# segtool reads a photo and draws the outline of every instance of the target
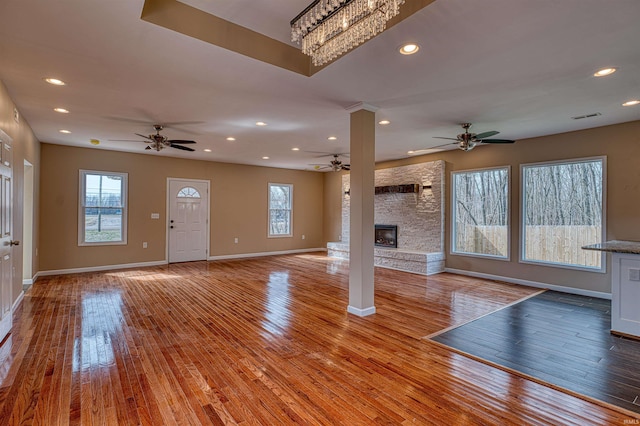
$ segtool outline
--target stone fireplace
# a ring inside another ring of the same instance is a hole
[[[390,229],[376,231],[374,235],[374,265],[383,267],[428,275],[444,271],[444,178],[445,162],[441,160],[429,162],[375,170],[375,193],[374,224],[394,224],[395,236],[390,235]],[[342,227],[340,241],[327,243],[328,256],[349,259],[350,241],[350,190],[349,173],[342,177]]]
[[[376,224],[375,227],[374,241],[376,247],[397,248],[397,225],[386,225]]]

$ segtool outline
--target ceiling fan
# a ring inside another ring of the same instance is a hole
[[[469,151],[479,144],[489,144],[498,143],[506,144],[515,142],[514,140],[500,139],[486,139],[501,132],[496,131],[489,131],[478,134],[470,133],[469,128],[473,125],[470,123],[464,123],[460,126],[465,130],[464,133],[458,134],[456,138],[444,137],[435,137],[433,138],[454,140],[455,142],[445,144],[434,147],[433,148],[443,147],[452,144],[457,144],[459,148],[464,151]]]
[[[113,140],[116,141],[122,141],[143,142],[148,144],[145,150],[153,150],[160,151],[165,148],[169,147],[192,152],[196,150],[195,149],[182,145],[187,144],[194,144],[197,142],[190,140],[174,140],[160,134],[164,127],[163,125],[155,124],[153,126],[156,132],[155,134],[151,134],[146,136],[138,133],[134,134],[148,140],[143,141],[131,140]]]
[[[350,171],[350,164],[344,164],[339,160],[339,156],[348,154],[329,154],[326,156],[331,156],[334,158],[327,164],[310,164],[316,170],[330,169],[332,171],[339,171],[343,170]]]

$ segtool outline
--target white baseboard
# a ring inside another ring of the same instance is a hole
[[[611,300],[612,297],[610,293],[592,291],[576,288],[526,280],[483,273],[449,268],[445,268],[445,272],[461,275],[487,279],[528,286],[532,287],[552,290],[566,293]]]
[[[18,297],[14,302],[12,306],[12,312],[16,310],[24,299],[24,291],[21,291],[19,296]]]
[[[126,269],[146,267],[165,265],[168,263],[165,259],[161,261],[155,261],[134,263],[124,264],[108,265],[89,267],[65,269],[42,271],[38,272],[37,276],[45,276],[60,275],[90,272],[95,272],[120,269]]]
[[[347,309],[348,312],[355,315],[362,317],[368,316],[376,313],[376,309],[375,306],[374,306],[364,309],[357,308],[350,305],[349,305]]]
[[[321,251],[327,251],[327,248],[310,248],[308,249],[302,249],[279,251],[269,252],[247,253],[226,255],[210,256],[208,258],[209,261],[216,260],[239,259],[246,258],[261,257],[278,255],[293,254],[314,252]]]
[[[40,274],[40,272],[38,272],[30,279],[23,279],[23,285],[33,285],[37,280]]]

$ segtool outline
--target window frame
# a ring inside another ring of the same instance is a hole
[[[78,210],[78,246],[100,246],[123,245],[127,245],[128,227],[127,228],[128,206],[128,173],[124,172],[99,171],[95,170],[79,169],[79,187]],[[85,241],[85,211],[86,207],[84,207],[86,175],[119,176],[122,180],[121,188],[122,212],[122,239],[117,241],[103,241],[97,242]]]
[[[512,191],[511,165],[505,165],[503,166],[498,166],[452,171],[450,176],[451,184],[451,212],[450,241],[449,254],[456,256],[464,256],[503,261],[511,261],[511,215],[512,211],[511,207]],[[494,170],[506,170],[507,174],[507,198],[506,202],[507,208],[506,216],[507,238],[507,255],[503,256],[470,252],[456,251],[456,221],[457,211],[456,194],[455,175],[466,173],[474,173],[491,171]]]
[[[268,190],[267,194],[268,198],[268,206],[267,229],[267,234],[268,238],[289,238],[293,237],[293,184],[276,183],[268,182]],[[285,234],[272,234],[271,230],[272,218],[272,210],[284,210],[282,209],[272,209],[271,204],[271,188],[275,186],[289,188],[289,209],[283,209],[289,211],[289,233]]]
[[[600,268],[596,268],[555,262],[525,259],[526,237],[526,222],[525,217],[526,201],[524,172],[527,167],[536,167],[548,165],[556,165],[582,163],[597,161],[601,161],[602,167],[602,194],[601,233],[600,237],[602,242],[606,241],[607,180],[607,156],[595,156],[591,157],[585,157],[520,164],[520,190],[519,205],[520,215],[519,219],[520,223],[519,230],[519,263],[588,272],[603,273],[607,273],[606,256],[606,252],[601,252]]]

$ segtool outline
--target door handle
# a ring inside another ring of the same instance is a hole
[[[10,242],[10,246],[18,246],[20,243],[20,241],[18,240],[11,240]]]

